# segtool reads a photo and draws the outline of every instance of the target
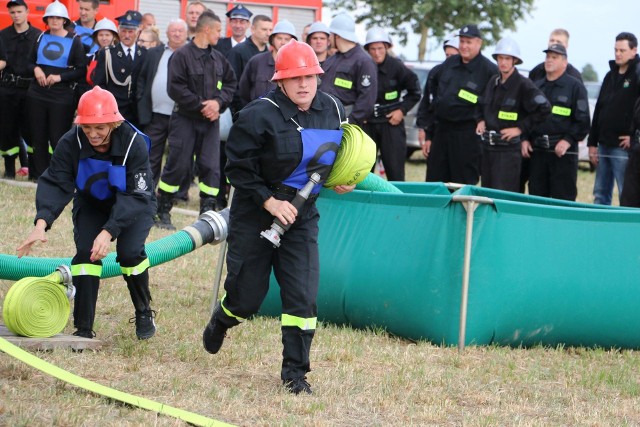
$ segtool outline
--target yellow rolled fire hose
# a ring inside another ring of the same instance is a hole
[[[350,185],[357,184],[363,181],[375,163],[376,157],[376,144],[358,125],[344,124],[342,126],[343,134],[339,150],[332,168],[330,175],[323,185],[324,187],[333,188],[338,185]]]
[[[19,336],[44,338],[53,336],[61,332],[65,327],[68,321],[70,313],[70,300],[75,294],[75,289],[71,283],[71,274],[68,266],[59,266],[58,270],[44,277],[26,277],[15,283],[9,290],[4,300],[3,307],[3,319],[6,326],[9,330]]]
[[[402,192],[385,180],[374,174],[370,173],[373,166],[376,160],[377,148],[375,143],[358,125],[344,124],[340,127],[344,130],[340,146],[330,174],[323,186],[332,189],[338,185],[357,185],[356,189],[363,190],[397,193]]]

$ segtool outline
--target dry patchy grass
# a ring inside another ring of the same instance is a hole
[[[281,358],[280,328],[278,319],[257,318],[231,330],[221,353],[212,357],[201,348],[201,332],[209,316],[211,293],[219,247],[208,246],[151,270],[153,306],[158,312],[158,333],[152,340],[139,342],[128,319],[134,313],[122,278],[103,280],[97,309],[96,332],[104,344],[101,352],[74,353],[66,349],[36,354],[41,358],[83,377],[117,389],[237,425],[330,426],[435,425],[454,426],[523,425],[640,425],[640,358],[636,352],[595,349],[470,347],[461,354],[454,348],[437,346],[424,342],[415,343],[393,337],[380,330],[359,330],[328,324],[319,325],[311,356],[313,370],[308,377],[315,391],[313,396],[293,396],[283,391],[279,378]],[[25,426],[148,426],[176,426],[184,423],[91,394],[45,375],[1,353],[0,358],[0,425]],[[20,188],[0,182],[0,199],[5,200],[0,217],[0,253],[12,254],[31,228],[33,213],[34,188]],[[68,208],[49,233],[49,242],[36,248],[36,256],[73,256],[70,213]],[[194,217],[178,214],[173,217],[179,228],[193,222]],[[420,179],[424,176],[424,163],[408,162]],[[0,299],[13,283],[0,280]],[[153,229],[149,241],[165,236],[165,231]],[[74,331],[70,323],[65,332]]]

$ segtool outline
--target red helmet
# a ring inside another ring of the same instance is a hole
[[[98,124],[111,123],[125,120],[118,110],[118,106],[114,96],[110,92],[95,85],[95,87],[82,95],[79,101],[77,109],[77,115],[75,120],[75,124]]]
[[[320,75],[324,73],[320,65],[317,57],[313,49],[307,44],[293,39],[279,50],[275,60],[275,72],[272,78],[272,81],[295,77],[311,75]]]

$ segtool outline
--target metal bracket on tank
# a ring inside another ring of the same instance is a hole
[[[458,347],[459,352],[463,351],[465,347],[468,298],[472,238],[473,234],[473,223],[475,211],[480,204],[494,204],[493,199],[481,196],[476,196],[454,195],[452,201],[461,203],[467,212],[465,238],[462,285],[461,296]]]

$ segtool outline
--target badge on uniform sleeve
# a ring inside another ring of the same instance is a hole
[[[368,87],[371,85],[370,76],[371,75],[362,75],[362,80],[361,85],[364,87]]]
[[[142,172],[134,175],[135,180],[136,184],[136,191],[139,192],[144,192],[148,190],[149,186],[147,174],[146,172]]]

